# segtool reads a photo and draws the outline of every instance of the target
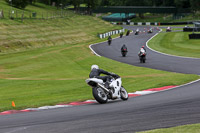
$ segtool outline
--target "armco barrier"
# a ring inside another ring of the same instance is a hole
[[[112,24],[117,25],[158,25],[158,22],[133,22],[127,23],[129,22],[111,22]]]
[[[194,34],[189,34],[189,39],[200,39],[200,34],[192,33]]]
[[[193,24],[193,22],[176,22],[166,23],[162,23],[161,21],[160,25],[182,25]]]
[[[193,24],[193,22],[173,22],[169,23],[155,22],[129,22],[131,23],[125,22],[112,22],[112,24],[123,25],[182,25]]]
[[[196,32],[200,31],[200,28],[187,27],[184,27],[183,30],[185,32],[191,32],[195,31]]]

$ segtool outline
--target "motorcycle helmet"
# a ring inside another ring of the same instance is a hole
[[[93,69],[99,69],[99,66],[97,65],[92,65],[91,67],[91,71]]]
[[[141,47],[144,48],[144,46]]]

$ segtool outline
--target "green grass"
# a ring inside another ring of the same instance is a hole
[[[192,33],[190,32],[171,32],[165,33],[163,32],[154,37],[148,44],[148,46],[158,51],[169,54],[188,57],[193,57],[200,58],[200,40],[198,39],[189,39],[189,37],[188,35]]]
[[[121,29],[121,27],[117,27],[112,25],[97,18],[89,16],[83,16],[74,14],[73,17],[68,17],[56,19],[42,20],[26,20],[22,22],[7,20],[12,22],[13,23],[0,22],[0,28],[1,32],[0,37],[0,52],[6,52],[11,51],[9,52],[25,50],[32,48],[45,47],[59,45],[64,45],[66,44],[71,45],[79,43],[85,43],[89,41],[96,41],[97,39],[97,35],[98,33],[102,33],[116,29]]]
[[[136,67],[118,62],[102,57],[100,58],[92,54],[87,45],[98,42],[104,41],[107,39],[99,39],[97,36],[98,33],[102,33],[116,29],[121,29],[121,27],[115,26],[101,20],[95,17],[78,15],[70,12],[72,16],[67,16],[63,18],[56,19],[40,20],[27,19],[22,22],[17,20],[4,19],[0,20],[0,31],[1,29],[0,39],[0,111],[15,109],[21,109],[46,105],[52,105],[65,102],[80,101],[93,98],[91,88],[85,83],[85,79],[87,79],[90,71],[90,66],[93,64],[97,64],[104,69],[118,74],[122,76],[124,86],[129,92],[170,85],[178,85],[186,83],[199,78],[197,75],[188,75],[161,71],[140,67]],[[11,103],[13,100],[16,104],[16,108],[11,108]],[[34,11],[34,6],[32,10]]]
[[[12,7],[3,0],[1,0],[0,3],[0,10],[3,10],[4,15],[4,19],[8,19],[11,14],[10,15],[11,11],[11,8],[13,12],[14,10],[14,13],[12,13],[12,17],[15,19],[18,18],[20,22],[21,20],[22,14],[24,14],[24,18],[30,18],[30,15],[32,19],[32,14],[34,11],[37,15],[36,14],[36,18],[47,18],[47,15],[49,19],[52,16],[56,16],[61,14],[61,9],[57,9],[56,7],[48,6],[43,4],[37,3],[32,4],[34,5],[29,5],[23,10],[18,8]],[[67,10],[63,10],[64,13]],[[71,14],[69,13],[68,13],[69,15]],[[0,20],[3,21],[5,20]],[[53,14],[55,15],[52,15]]]
[[[136,18],[134,18],[130,21],[135,22],[167,22],[165,23],[172,22],[182,22],[195,21],[200,20],[200,15],[199,13],[194,16],[192,15],[194,14],[187,15],[184,17],[176,19],[172,17],[174,16],[171,14],[157,14],[145,13],[144,16],[144,18],[142,18],[138,17],[138,14]]]
[[[140,132],[137,133],[199,133],[200,131],[200,124],[190,124],[192,125],[187,125],[175,127],[162,129],[157,129],[148,131]]]

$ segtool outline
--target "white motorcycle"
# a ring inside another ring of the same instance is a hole
[[[145,63],[146,59],[146,53],[144,49],[143,50],[142,48],[138,54],[140,61],[140,63]]]
[[[123,100],[128,100],[128,94],[124,87],[122,86],[122,82],[120,77],[117,74],[115,77],[111,76],[111,80],[110,81],[108,89],[102,79],[92,78],[87,79],[86,82],[86,83],[92,87],[93,91],[93,95],[96,100],[97,101],[102,104],[107,102],[109,100],[107,99],[112,99],[112,100],[121,98]]]

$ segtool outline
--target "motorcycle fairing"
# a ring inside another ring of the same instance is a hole
[[[119,78],[111,82],[110,87],[113,87],[115,91],[114,90],[113,97],[121,98],[120,97],[120,90],[122,83],[121,78]]]
[[[103,80],[102,79],[92,78],[88,78],[90,79],[86,79],[86,83],[89,83],[91,81],[98,83],[103,84]]]

